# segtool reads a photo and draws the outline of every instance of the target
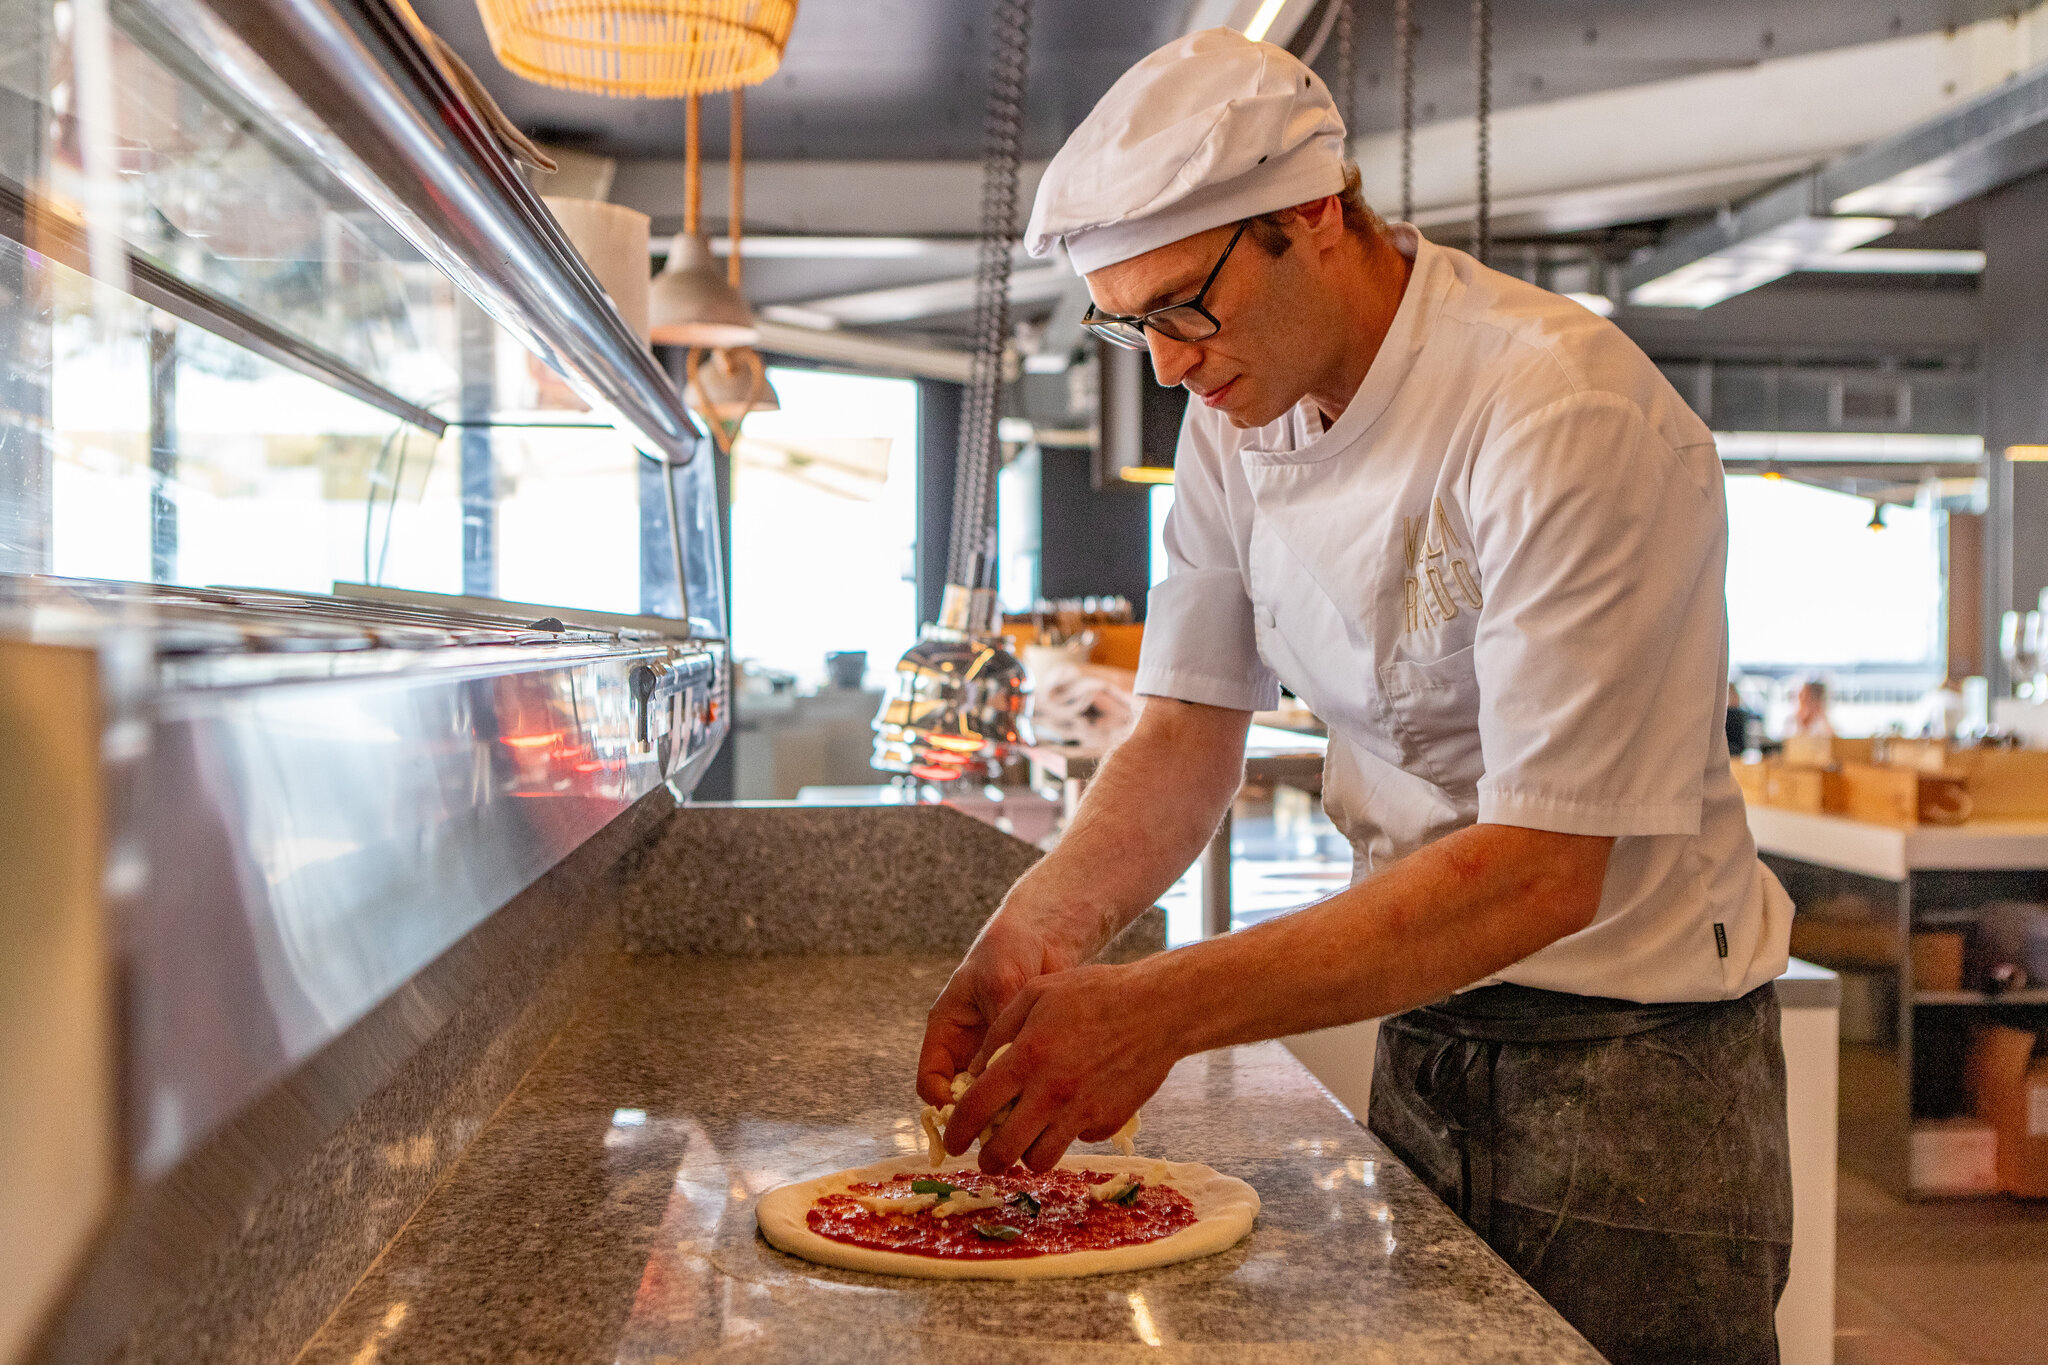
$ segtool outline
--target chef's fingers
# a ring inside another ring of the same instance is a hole
[[[985,1173],[998,1174],[1011,1169],[1045,1129],[1047,1123],[1040,1113],[1023,1111],[1019,1112],[1005,1119],[982,1144],[977,1157],[979,1168]]]
[[[1011,1066],[1007,1057],[1004,1064],[987,1070],[974,1082],[957,1103],[946,1130],[946,1146],[949,1154],[962,1154],[993,1121],[1003,1109],[1019,1096],[1025,1078],[1022,1068]]]
[[[1030,1170],[1042,1174],[1053,1168],[1078,1136],[1078,1121],[1063,1113],[1045,1127],[1024,1153],[1023,1162]]]
[[[1080,1085],[1057,1060],[1036,1055],[1018,1056],[1032,1049],[1035,1034],[1028,1029],[1018,1046],[989,1068],[980,1084],[999,1081],[998,1093],[1018,1091],[1015,1111],[1003,1117],[982,1145],[980,1163],[983,1171],[1001,1171],[1021,1159],[1049,1128],[1057,1128],[1077,1097]],[[1054,1132],[1061,1151],[1071,1140],[1071,1133]],[[1045,1051],[1041,1038],[1036,1053]]]
[[[1094,1124],[1083,1129],[1077,1136],[1080,1141],[1094,1143],[1107,1141],[1120,1130],[1125,1120],[1119,1119],[1108,1123]]]
[[[957,1053],[955,1040],[943,1035],[944,1025],[929,1025],[919,1058],[916,1090],[920,1098],[929,1104],[940,1107],[951,1102],[950,1080],[959,1069],[954,1060]]]
[[[944,990],[927,1015],[927,1025],[918,1062],[917,1092],[926,1102],[940,1107],[952,1101],[951,1080],[975,1056],[986,1028],[986,1021],[972,1001],[970,992],[955,980]]]
[[[977,1077],[995,1060],[996,1054],[1013,1042],[1028,1013],[1030,1002],[1026,1002],[1022,1011],[1014,1008],[1018,1002],[1013,999],[1011,1008],[1006,1008],[980,1036],[979,1047],[965,1069]],[[1034,991],[1032,1001],[1037,997]]]
[[[1016,1041],[1038,1000],[1043,996],[1052,977],[1040,977],[1022,988],[981,1035],[979,1047],[967,1068],[973,1075],[985,1074],[995,1054]]]

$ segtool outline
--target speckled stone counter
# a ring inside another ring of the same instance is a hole
[[[622,946],[626,952],[755,957],[898,953],[963,954],[1014,882],[1043,855],[1039,849],[951,806],[837,806],[755,801],[730,805],[690,805],[676,812],[655,836],[622,857],[613,877]],[[1107,961],[1125,961],[1165,947],[1165,915],[1155,906],[1134,921],[1102,955]]]
[[[932,957],[824,957],[751,960],[619,955],[557,1041],[300,1357],[302,1362],[615,1361],[1111,1360],[1461,1362],[1596,1362],[1601,1358],[1371,1137],[1343,1114],[1277,1044],[1231,1049],[1184,1061],[1148,1107],[1140,1152],[1204,1161],[1253,1183],[1265,1204],[1253,1234],[1229,1252],[1200,1262],[1130,1275],[1022,1284],[906,1281],[823,1269],[775,1252],[755,1232],[754,1201],[773,1185],[915,1149],[910,1078],[924,1012],[951,963]]]

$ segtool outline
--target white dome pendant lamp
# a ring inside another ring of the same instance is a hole
[[[657,344],[699,348],[750,347],[759,337],[754,314],[719,266],[700,228],[701,164],[699,140],[700,96],[693,92],[687,96],[685,215],[683,230],[674,237],[667,260],[650,285],[649,310],[651,340]]]

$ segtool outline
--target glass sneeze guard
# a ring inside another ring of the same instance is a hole
[[[671,385],[639,343],[612,387],[666,389],[668,432],[630,421],[549,341],[533,316],[463,271],[460,257],[301,105],[277,116],[292,92],[253,56],[236,38],[216,13],[178,0],[113,0],[111,11],[113,194],[91,184],[75,0],[0,0],[0,29],[23,38],[0,57],[0,493],[0,570],[192,583],[231,582],[320,592],[343,580],[669,616],[681,613],[653,452],[674,468],[694,634],[724,635],[712,473]],[[88,274],[89,205],[107,205],[131,268],[121,289]],[[610,306],[578,327],[624,330]],[[546,213],[523,187],[506,211]]]

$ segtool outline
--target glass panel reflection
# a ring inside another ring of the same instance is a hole
[[[139,0],[110,0],[111,152],[97,181],[86,174],[105,138],[81,108],[77,15],[72,0],[0,0],[0,243],[0,571],[327,591],[337,580],[627,612],[682,613],[659,476],[626,438],[308,150],[208,66],[196,49]],[[704,635],[724,633],[715,492],[709,455],[675,475],[691,611]],[[88,277],[80,240],[110,225],[139,268],[133,279]],[[444,435],[398,419],[397,410],[451,423]],[[198,312],[161,288],[201,290]]]

